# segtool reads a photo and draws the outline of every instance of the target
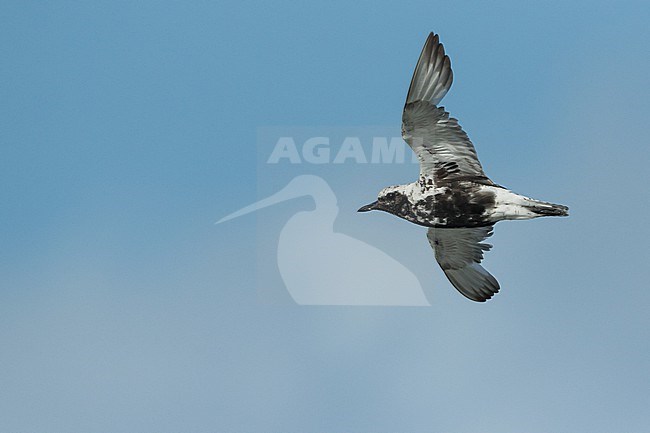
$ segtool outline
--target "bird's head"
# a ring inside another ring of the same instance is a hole
[[[373,210],[379,210],[395,214],[399,214],[399,211],[405,203],[408,203],[404,190],[404,185],[397,186],[392,186],[384,188],[379,192],[377,201],[369,204],[358,209],[358,212],[365,212]]]

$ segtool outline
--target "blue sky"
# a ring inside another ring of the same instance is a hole
[[[0,5],[1,92],[0,173],[2,207],[0,240],[0,431],[51,432],[531,432],[645,432],[650,423],[649,268],[647,254],[649,97],[648,2],[546,2],[542,8],[527,2],[331,2],[304,7],[288,2],[19,2]],[[570,205],[572,217],[497,224],[486,266],[498,277],[503,290],[487,304],[473,304],[454,291],[435,264],[421,229],[385,215],[355,214],[383,186],[412,180],[413,166],[320,167],[319,171],[341,195],[335,229],[387,251],[406,263],[422,283],[430,308],[303,307],[289,303],[277,277],[269,280],[282,302],[261,302],[258,267],[273,271],[273,259],[260,254],[280,231],[279,223],[313,204],[303,198],[217,226],[213,221],[275,191],[289,180],[283,175],[258,183],[259,128],[340,128],[374,125],[399,130],[402,105],[417,56],[429,30],[439,33],[452,60],[456,81],[443,103],[471,136],[487,173],[497,182],[529,196]]]

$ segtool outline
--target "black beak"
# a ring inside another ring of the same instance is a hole
[[[364,206],[359,209],[358,208],[358,212],[366,212],[377,209],[377,206],[378,202],[376,201],[372,203]]]

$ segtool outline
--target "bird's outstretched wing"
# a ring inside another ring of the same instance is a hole
[[[450,281],[458,291],[466,297],[474,301],[483,302],[489,299],[499,291],[500,287],[496,279],[480,265],[484,251],[489,251],[492,245],[481,242],[492,235],[493,226],[474,228],[429,228],[427,235],[430,245],[434,250],[437,261]]]
[[[436,106],[446,94],[451,86],[453,78],[449,57],[445,54],[443,45],[439,41],[439,36],[430,33],[420,56],[412,78],[404,109],[402,123],[402,136],[416,154],[420,163],[420,174],[434,179],[469,179],[491,183],[484,173],[476,153],[475,148],[467,135],[462,129],[456,119],[450,117],[443,107]]]

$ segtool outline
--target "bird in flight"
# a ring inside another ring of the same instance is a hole
[[[450,61],[437,35],[430,33],[422,50],[411,81],[402,118],[402,136],[418,157],[420,168],[419,180],[409,184],[386,187],[379,192],[377,201],[360,208],[359,212],[378,210],[390,213],[413,223],[428,227],[427,236],[437,261],[453,286],[464,296],[474,301],[485,302],[501,289],[496,279],[481,266],[484,252],[490,250],[492,245],[482,242],[492,234],[494,223],[503,220],[523,220],[546,216],[568,216],[568,207],[525,197],[496,184],[486,176],[478,159],[474,146],[455,118],[438,105],[451,87],[453,76]]]

